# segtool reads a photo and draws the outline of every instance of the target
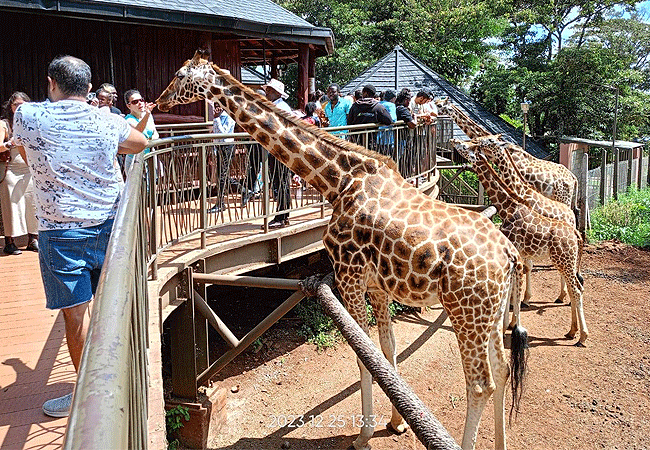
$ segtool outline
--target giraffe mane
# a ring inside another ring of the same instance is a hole
[[[374,159],[396,172],[398,172],[398,168],[394,160],[388,156],[379,153],[365,148],[361,146],[336,137],[329,133],[311,124],[306,123],[296,116],[281,109],[267,99],[243,84],[228,72],[214,64],[202,58],[199,63],[210,64],[217,74],[225,79],[230,83],[240,86],[241,90],[256,100],[264,102],[278,115],[282,117],[298,127],[308,131],[322,140],[343,150],[357,153]]]

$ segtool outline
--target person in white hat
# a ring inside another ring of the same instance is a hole
[[[277,210],[285,210],[290,208],[290,173],[289,169],[272,156],[269,162],[272,178],[271,183],[277,204]],[[272,78],[268,83],[262,86],[265,92],[267,98],[279,108],[291,114],[291,108],[284,99],[289,97],[284,90],[284,84],[276,79]],[[279,228],[289,225],[289,212],[277,214],[268,226],[272,229]]]

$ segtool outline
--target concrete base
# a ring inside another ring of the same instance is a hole
[[[227,398],[226,389],[214,387],[208,388],[204,394],[199,394],[199,403],[186,402],[181,399],[175,399],[167,400],[165,404],[165,409],[169,410],[179,405],[188,408],[188,412],[190,416],[190,421],[184,422],[184,426],[175,432],[170,439],[178,439],[181,445],[186,448],[203,450],[207,448],[208,436],[217,432],[221,426],[226,422],[226,400]]]

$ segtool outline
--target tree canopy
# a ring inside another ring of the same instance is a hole
[[[616,91],[620,99],[617,121],[618,138],[631,139],[650,135],[650,27],[647,14],[636,9],[636,0],[517,0],[513,2],[498,1],[440,0],[281,0],[280,4],[315,25],[332,29],[336,39],[335,54],[317,61],[317,81],[322,89],[332,82],[345,84],[399,44],[434,70],[466,90],[493,112],[511,120],[515,126],[521,125],[521,102],[530,101],[529,121],[526,128],[536,138],[552,141],[554,136],[567,135],[600,139],[611,138]]]

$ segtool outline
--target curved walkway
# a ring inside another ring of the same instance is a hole
[[[58,311],[50,311],[45,308],[45,297],[36,253],[24,251],[22,255],[14,256],[0,255],[0,272],[2,278],[0,289],[0,385],[0,446],[1,450],[28,449],[48,450],[61,448],[67,420],[50,418],[43,414],[41,408],[45,400],[66,394],[73,389],[76,378],[66,345],[63,318]],[[26,238],[16,240],[22,249],[26,244]],[[0,245],[4,246],[4,241],[0,239]]]

